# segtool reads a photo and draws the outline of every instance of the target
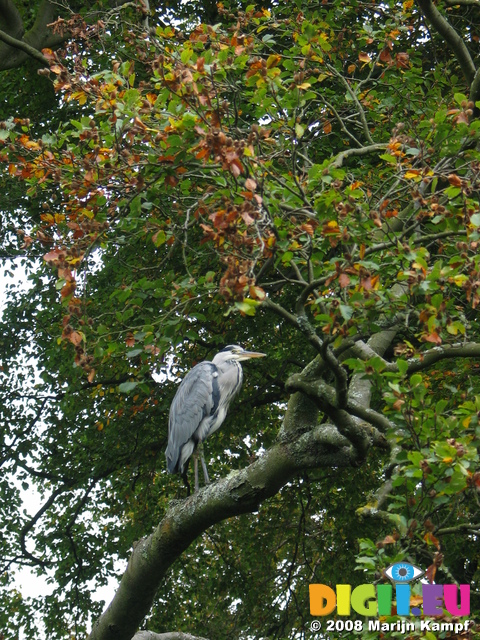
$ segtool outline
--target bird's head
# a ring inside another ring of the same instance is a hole
[[[253,358],[258,358],[266,356],[266,354],[259,352],[248,351],[237,345],[228,345],[217,354],[213,360],[213,363],[216,364],[230,360],[242,361],[247,360]]]

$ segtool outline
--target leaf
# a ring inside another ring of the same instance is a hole
[[[353,315],[353,311],[354,311],[352,307],[348,305],[340,304],[339,307],[340,312],[342,316],[346,321],[350,320]]]
[[[419,179],[421,176],[421,171],[419,170],[409,169],[411,170],[407,170],[404,175],[404,178],[409,179]]]
[[[399,358],[396,361],[397,366],[399,371],[401,375],[405,375],[407,373],[408,367],[409,366],[407,361]]]
[[[133,349],[126,352],[126,357],[128,358],[132,358],[137,356],[143,353],[143,348],[135,348],[137,349]]]
[[[166,240],[166,235],[164,230],[158,230],[152,237],[152,241],[156,247],[160,247],[161,245],[165,244]]]
[[[269,69],[278,65],[282,59],[280,55],[276,54],[271,54],[267,59],[266,65],[267,69]]]
[[[348,286],[350,282],[350,279],[348,275],[344,273],[341,273],[339,277],[339,283],[342,288],[344,288]]]
[[[440,549],[440,543],[438,539],[430,532],[427,532],[424,537],[424,539],[427,543],[428,544],[433,545],[438,549]]]
[[[131,382],[124,382],[118,385],[118,388],[120,392],[124,393],[128,393],[135,389],[139,383],[134,381],[129,381]]]
[[[56,262],[59,258],[59,257],[65,253],[60,250],[56,249],[44,254],[43,259],[47,262]]]
[[[450,184],[454,186],[461,187],[462,183],[462,181],[460,178],[457,174],[449,174],[448,176],[448,180]]]
[[[302,138],[305,132],[305,129],[301,124],[297,123],[295,125],[295,132],[298,139]]]
[[[254,300],[249,298],[245,298],[242,302],[235,302],[235,307],[242,313],[249,316],[254,316],[257,308],[260,303],[258,300]]]

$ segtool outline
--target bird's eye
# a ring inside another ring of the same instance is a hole
[[[408,563],[402,562],[391,564],[385,571],[387,577],[396,582],[403,583],[407,583],[419,577],[424,574],[424,571],[414,565]]]

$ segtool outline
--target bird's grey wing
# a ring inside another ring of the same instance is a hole
[[[192,438],[204,418],[214,413],[218,405],[218,385],[216,380],[217,374],[215,365],[208,362],[201,362],[188,372],[178,388],[170,409],[169,423],[168,446],[166,452],[168,471],[174,474],[177,470],[182,447]]]

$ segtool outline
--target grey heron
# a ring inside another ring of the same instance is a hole
[[[190,493],[190,488],[187,478],[188,459],[194,454],[195,492],[199,491],[197,446],[200,447],[200,457],[206,485],[209,483],[207,468],[200,446],[206,438],[219,429],[225,419],[230,404],[241,388],[243,377],[243,372],[240,362],[252,358],[265,357],[264,353],[248,351],[237,345],[229,345],[215,355],[212,361],[202,361],[190,370],[182,381],[172,402],[169,415],[168,442],[166,454],[168,472],[181,474]]]

